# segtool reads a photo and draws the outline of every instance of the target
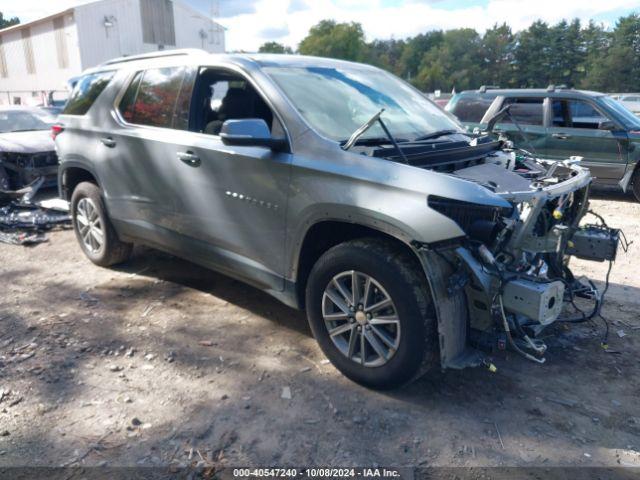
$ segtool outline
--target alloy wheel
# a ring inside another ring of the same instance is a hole
[[[341,353],[354,362],[367,367],[378,367],[387,363],[397,351],[400,343],[400,320],[395,306],[390,296],[377,280],[364,273],[352,270],[340,273],[332,278],[324,290],[322,302],[322,315],[331,340]]]
[[[76,225],[85,249],[92,254],[96,254],[100,251],[104,244],[104,231],[102,223],[96,207],[92,200],[87,197],[79,199],[76,209]]]

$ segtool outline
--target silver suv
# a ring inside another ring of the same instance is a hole
[[[70,200],[77,240],[87,257],[97,265],[108,266],[128,260],[133,243],[146,244],[216,270],[260,288],[292,307],[305,309],[315,338],[331,362],[349,378],[373,388],[391,388],[404,384],[433,367],[458,368],[487,364],[491,349],[510,348],[536,362],[544,362],[545,344],[537,337],[545,327],[557,321],[579,321],[596,314],[601,300],[593,285],[577,282],[568,267],[568,254],[599,260],[613,260],[617,246],[616,232],[603,226],[578,227],[588,208],[589,173],[576,160],[542,161],[489,135],[472,135],[415,89],[394,76],[371,66],[312,57],[261,55],[211,55],[197,51],[175,51],[114,60],[82,74],[53,133],[60,159],[59,186],[61,195]],[[579,296],[594,302],[594,311],[575,316],[562,311]]]

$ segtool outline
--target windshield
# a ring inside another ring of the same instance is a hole
[[[385,109],[382,118],[393,136],[399,140],[413,140],[441,130],[453,130],[465,133],[461,126],[438,107],[426,99],[421,93],[397,78],[384,72],[371,69],[314,67],[270,67],[264,69],[281,88],[304,118],[317,132],[330,139],[343,142],[356,130],[382,109]],[[360,139],[385,137],[385,133],[379,124],[375,124]]]
[[[600,99],[603,103],[607,105],[624,124],[626,128],[633,129],[640,128],[640,118],[633,114],[633,113],[617,100],[603,95]]]
[[[44,111],[40,112],[16,110],[7,110],[5,111],[0,111],[0,133],[5,133],[22,131],[47,130],[55,123],[55,117]]]

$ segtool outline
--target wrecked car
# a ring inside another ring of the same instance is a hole
[[[10,106],[12,107],[0,107],[0,190],[17,190],[31,184],[40,178],[44,178],[43,187],[57,186],[57,177],[58,161],[53,141],[50,135],[51,126],[55,123],[55,117],[39,108],[32,107]]]
[[[197,51],[176,51],[117,59],[84,73],[54,129],[60,162],[59,183],[61,196],[70,200],[74,228],[80,247],[95,265],[108,266],[127,261],[134,243],[152,246],[221,272],[263,290],[292,307],[305,309],[313,334],[329,360],[348,378],[372,388],[399,387],[435,367],[456,369],[489,364],[493,347],[512,349],[533,362],[543,363],[546,346],[539,336],[546,327],[560,321],[582,321],[598,313],[603,299],[593,283],[576,280],[569,267],[570,256],[614,262],[620,234],[597,219],[592,226],[579,226],[589,210],[590,173],[575,159],[549,161],[537,158],[492,135],[472,135],[410,85],[377,68],[343,61],[297,56],[257,55],[212,55]],[[577,298],[592,302],[593,310],[573,310]]]

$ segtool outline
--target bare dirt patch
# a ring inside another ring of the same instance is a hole
[[[130,263],[116,270],[96,268],[83,257],[71,231],[52,233],[50,242],[31,249],[0,244],[0,465],[72,465],[149,466],[198,462],[231,465],[553,466],[558,465],[640,466],[640,279],[638,259],[640,240],[614,264],[604,315],[611,320],[608,353],[599,346],[605,329],[602,321],[555,328],[561,335],[550,339],[546,365],[535,365],[510,353],[496,358],[497,374],[481,369],[435,373],[400,391],[382,393],[370,391],[351,383],[326,362],[309,331],[304,314],[286,307],[260,291],[167,255],[139,247]],[[605,195],[593,201],[593,206],[612,226],[623,228],[630,240],[640,239],[640,205],[625,197]],[[578,261],[573,262],[575,273],[588,275],[601,285],[608,265]]]

